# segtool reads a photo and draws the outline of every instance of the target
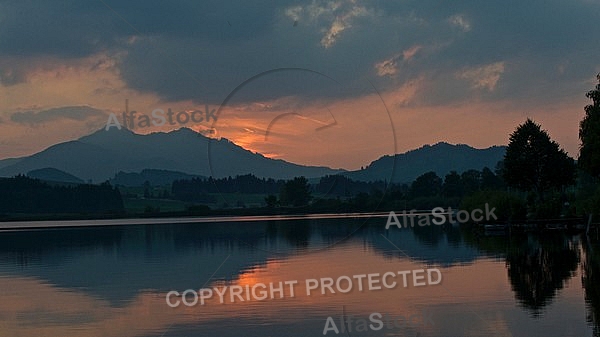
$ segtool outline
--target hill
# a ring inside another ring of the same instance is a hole
[[[384,156],[374,161],[364,169],[345,173],[346,176],[354,180],[367,181],[383,180],[398,183],[409,183],[425,172],[434,171],[438,176],[443,177],[451,171],[463,172],[472,169],[480,170],[487,167],[493,170],[502,159],[506,150],[506,146],[494,146],[484,149],[477,149],[464,144],[455,145],[443,142],[432,145],[426,145],[420,148],[392,156]]]
[[[49,182],[57,182],[66,183],[81,184],[85,182],[83,180],[63,171],[53,168],[44,168],[42,169],[32,170],[27,173],[27,176],[33,178]]]

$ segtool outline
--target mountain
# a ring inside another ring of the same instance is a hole
[[[455,145],[443,142],[432,145],[426,145],[420,148],[392,156],[384,156],[374,161],[364,169],[345,173],[346,176],[354,180],[365,181],[383,180],[399,183],[410,183],[425,172],[433,171],[442,178],[448,173],[453,170],[459,173],[472,169],[480,170],[486,167],[494,170],[498,162],[502,160],[506,150],[506,146],[494,146],[484,149],[478,149],[462,144]]]
[[[38,169],[51,167],[83,179],[98,182],[109,180],[119,172],[140,172],[145,169],[176,171],[192,175],[211,176],[218,178],[247,174],[251,173],[260,178],[288,179],[297,176],[311,178],[344,172],[343,170],[335,170],[325,167],[305,166],[268,158],[260,154],[246,150],[226,139],[214,139],[208,138],[190,129],[184,128],[166,133],[161,132],[145,135],[135,134],[129,130],[112,128],[107,131],[103,129],[74,141],[70,141],[54,145],[36,154],[21,158],[17,161],[0,168],[0,176],[8,177]]]
[[[138,173],[120,172],[113,178],[109,181],[113,185],[119,185],[131,187],[138,186],[143,186],[146,181],[153,186],[161,186],[170,185],[177,180],[190,180],[194,178],[205,178],[204,176],[192,175],[181,172],[164,170],[150,169],[145,169]]]
[[[22,159],[20,158],[9,158],[1,160],[0,161],[0,169],[4,167],[6,167],[17,163]]]
[[[124,185],[136,184],[142,180],[154,181],[156,185],[176,179],[189,179],[192,175],[219,178],[248,174],[252,174],[260,178],[288,179],[298,176],[305,176],[313,181],[325,175],[343,174],[354,180],[365,181],[383,180],[404,183],[409,183],[424,172],[433,171],[442,177],[452,170],[462,172],[470,169],[495,168],[497,162],[503,159],[506,147],[497,145],[486,149],[478,149],[462,144],[454,145],[442,142],[392,156],[384,156],[370,163],[365,169],[354,171],[335,170],[327,167],[305,166],[268,158],[245,149],[224,138],[218,140],[206,137],[192,130],[184,128],[166,133],[161,132],[144,135],[136,134],[126,129],[112,128],[108,131],[101,130],[76,140],[57,144],[31,156],[4,160],[0,161],[0,177],[9,177],[19,174],[26,174],[35,170],[46,169],[42,173],[48,175],[58,175],[66,180],[66,174],[85,181],[102,182],[110,179],[114,182],[121,178]],[[58,170],[51,173],[48,168]]]
[[[41,168],[43,169],[38,169],[30,171],[26,175],[30,177],[50,182],[57,182],[68,183],[81,184],[85,182],[81,179],[77,178],[77,177],[63,171],[53,168]]]

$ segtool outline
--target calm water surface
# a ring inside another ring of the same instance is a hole
[[[385,218],[360,219],[323,217],[284,219],[239,221],[71,228],[0,232],[0,336],[238,336],[283,337],[322,336],[329,316],[340,331],[342,317],[353,317],[352,331],[336,333],[330,329],[326,336],[597,336],[600,332],[600,246],[584,236],[573,236],[557,233],[543,235],[493,236],[478,235],[468,228],[437,227],[385,230]],[[357,284],[349,293],[321,294],[319,288],[307,297],[305,280],[422,269],[438,268],[444,278],[440,284],[415,287],[410,279],[407,287],[401,286],[402,277],[394,279],[401,285],[391,289],[358,291]],[[217,296],[203,305],[171,307],[166,304],[166,294],[173,290],[182,292],[187,289],[218,288],[283,282],[298,280],[293,298],[286,289],[285,298],[250,299],[219,302]],[[367,320],[372,313],[413,319],[413,325],[401,320],[387,324],[384,320],[381,330],[358,331],[360,318],[377,328],[381,326]],[[429,317],[424,325],[420,315]]]

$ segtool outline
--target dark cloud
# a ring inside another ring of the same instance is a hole
[[[593,43],[600,32],[600,4],[592,1],[529,0],[487,1],[398,1],[376,0],[309,1],[269,0],[226,2],[215,0],[168,2],[156,0],[105,1],[109,8],[100,1],[75,0],[56,2],[26,1],[0,1],[0,55],[31,57],[50,56],[68,59],[89,56],[100,52],[121,53],[117,65],[121,75],[130,88],[155,93],[166,100],[192,99],[198,102],[219,103],[240,83],[259,73],[280,67],[299,67],[321,72],[336,81],[305,72],[270,74],[247,85],[235,98],[240,101],[258,100],[293,95],[322,99],[371,93],[370,81],[382,91],[418,78],[425,78],[425,83],[415,100],[418,104],[440,104],[474,98],[486,100],[518,99],[533,103],[539,100],[554,102],[585,91],[585,80],[594,77],[599,65],[600,44]],[[0,83],[11,84],[24,80],[22,73],[5,73],[0,72]],[[378,73],[377,64],[387,67]]]
[[[94,120],[107,117],[104,111],[87,106],[68,106],[66,107],[55,108],[38,111],[26,111],[13,113],[10,117],[11,121],[22,124],[37,125],[58,120],[68,120],[83,121]]]
[[[101,10],[101,1],[67,1],[55,2],[28,0],[22,1],[0,1],[0,55],[25,57],[34,56],[57,56],[67,58],[74,58],[87,56],[112,46],[116,38],[120,35],[124,35],[126,31],[115,26],[115,20]]]

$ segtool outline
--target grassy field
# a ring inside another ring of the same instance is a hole
[[[155,198],[143,198],[143,189],[130,188],[126,191],[131,194],[123,197],[125,209],[127,214],[139,214],[144,213],[152,208],[154,214],[158,208],[162,212],[175,212],[184,211],[190,206],[199,204],[208,206],[212,209],[245,208],[258,208],[266,206],[265,198],[267,194],[219,193],[209,194],[215,198],[215,202],[211,203],[198,203],[181,201],[168,199]],[[317,194],[313,194],[313,199],[319,199],[327,196]],[[159,193],[154,193],[155,196]],[[137,197],[132,196],[137,194]]]
[[[147,208],[151,207],[155,209],[159,208],[161,212],[181,211],[185,211],[188,204],[181,201],[161,199],[146,199],[124,198],[124,203],[125,209],[127,214],[133,214],[144,213]]]
[[[205,204],[213,209],[224,208],[257,207],[261,207],[265,205],[264,199],[267,195],[261,194],[222,193],[224,194],[211,194],[216,198],[216,203],[194,203],[168,199],[148,198],[124,198],[124,204],[127,214],[136,214],[143,213],[150,207],[155,210],[160,209],[160,212],[170,212],[185,211],[187,207],[196,204]]]

